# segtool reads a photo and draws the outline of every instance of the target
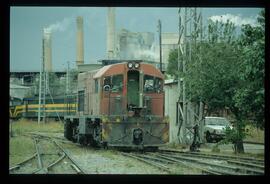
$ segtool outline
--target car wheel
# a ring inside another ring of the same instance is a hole
[[[209,143],[213,142],[212,141],[212,140],[211,136],[209,132],[206,132],[206,141]]]

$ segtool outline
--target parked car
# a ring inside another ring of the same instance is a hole
[[[217,142],[225,138],[225,129],[227,126],[231,128],[232,128],[232,126],[230,122],[227,119],[223,117],[205,117],[204,121],[204,125],[203,130],[205,138],[207,142],[213,142],[213,141]]]

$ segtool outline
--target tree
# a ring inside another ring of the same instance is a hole
[[[167,69],[167,72],[166,73],[168,74],[176,77],[178,72],[178,53],[177,49],[173,49],[175,50],[170,51],[168,61],[169,61]]]
[[[208,36],[206,40],[200,43],[197,43],[197,47],[192,45],[191,59],[187,63],[187,71],[185,74],[177,71],[177,51],[174,50],[170,55],[169,60],[169,73],[177,77],[183,77],[186,82],[186,92],[189,96],[187,97],[192,101],[201,101],[208,106],[209,111],[219,110],[228,107],[235,117],[236,121],[235,129],[231,132],[227,131],[231,135],[227,138],[235,144],[235,152],[244,152],[243,141],[245,134],[244,130],[246,121],[253,115],[256,122],[264,122],[264,88],[263,84],[264,76],[264,13],[263,11],[258,19],[260,26],[254,27],[247,25],[243,26],[242,30],[242,34],[237,40],[234,35],[235,27],[231,22],[223,23],[210,21],[208,25]]]
[[[265,120],[264,117],[264,109],[265,105],[264,96],[264,84],[265,72],[264,68],[265,60],[265,10],[261,11],[257,20],[259,25],[255,27],[248,25],[244,25],[242,28],[242,34],[239,39],[237,44],[240,49],[241,53],[241,64],[239,67],[241,71],[239,73],[239,79],[242,85],[238,89],[234,97],[234,100],[237,107],[242,110],[245,115],[248,119],[252,119],[258,127],[264,127]]]

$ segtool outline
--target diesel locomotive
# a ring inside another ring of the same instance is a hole
[[[151,148],[155,149],[169,141],[169,119],[164,117],[164,93],[163,89],[164,81],[164,75],[154,66],[141,61],[133,60],[104,66],[100,69],[85,72],[78,75],[78,85],[77,110],[76,115],[69,115],[64,117],[64,136],[69,140],[85,145],[124,148],[138,148],[140,149]]]

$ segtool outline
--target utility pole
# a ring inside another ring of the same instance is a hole
[[[160,70],[162,73],[162,31],[161,20],[158,20],[158,26],[159,40],[160,55]]]
[[[66,76],[66,112],[68,112],[69,102],[69,93],[70,89],[69,91],[70,88],[69,85],[70,87],[69,83],[70,85],[69,76],[69,63],[71,62],[67,61],[67,65]]]
[[[203,125],[204,127],[203,123],[204,107],[203,103],[201,100],[199,103],[199,124],[200,132],[199,130],[200,141],[203,142],[204,142]],[[200,25],[198,29],[200,31],[198,31],[200,35],[200,41],[202,44],[203,38],[203,23],[202,10],[200,7],[200,12],[198,20],[199,24]],[[199,49],[199,53],[202,54],[201,47]],[[200,60],[199,62],[201,62]]]
[[[186,81],[184,77],[182,82],[183,88],[182,86],[183,90],[182,100],[183,106],[183,118],[182,139],[183,143],[186,143],[186,133],[187,115],[186,92]],[[184,47],[184,55],[182,63],[183,63],[183,71],[184,75],[186,72],[186,68],[187,50],[187,17],[187,8],[185,8],[184,13],[184,35],[183,39]]]
[[[69,65],[70,61],[67,61],[67,65],[66,78],[66,94],[68,95],[70,90],[70,86],[69,75]]]

